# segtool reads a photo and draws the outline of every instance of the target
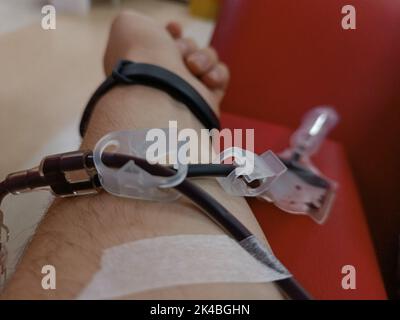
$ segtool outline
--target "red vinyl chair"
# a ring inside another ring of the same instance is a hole
[[[317,298],[386,298],[366,223],[367,216],[388,290],[394,292],[398,236],[400,232],[400,204],[396,192],[400,174],[398,169],[400,153],[399,135],[400,101],[400,23],[400,1],[352,0],[351,4],[356,8],[356,30],[345,30],[341,27],[342,7],[350,3],[346,1],[294,0],[227,0],[223,2],[212,43],[231,70],[232,80],[222,106],[224,123],[229,127],[257,127],[256,144],[262,151],[268,147],[278,151],[287,144],[290,130],[298,126],[304,113],[312,107],[323,104],[333,105],[341,116],[341,122],[332,135],[340,144],[330,142],[323,148],[318,159],[323,172],[340,182],[340,187],[335,207],[326,226],[320,227],[305,218],[280,213],[267,204],[251,202],[267,236],[282,259],[300,279],[306,283]],[[344,264],[354,264],[358,270],[356,291],[340,289],[340,267]]]
[[[276,208],[272,204],[255,199],[248,201],[276,255],[314,297],[318,299],[385,299],[386,295],[358,193],[343,147],[335,142],[327,141],[322,147],[318,155],[313,159],[324,174],[338,182],[340,186],[337,192],[335,203],[330,216],[324,225],[319,225],[306,216],[299,216],[285,213]],[[255,128],[255,151],[260,154],[268,149],[280,151],[287,147],[292,130],[282,126],[273,125],[266,122],[227,113],[223,113],[221,118],[223,127],[244,129],[249,128]],[[354,266],[356,270],[356,290],[344,290],[341,285],[344,274],[341,273],[342,267],[349,264]]]

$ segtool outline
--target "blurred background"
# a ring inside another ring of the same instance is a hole
[[[256,147],[273,148],[265,142],[272,136],[287,143],[289,134],[299,123],[304,113],[315,106],[328,104],[334,106],[342,118],[331,138],[337,142],[325,148],[319,159],[323,172],[329,172],[340,183],[336,204],[326,225],[318,226],[303,218],[272,212],[272,207],[255,203],[252,207],[276,253],[317,298],[380,298],[400,296],[399,240],[400,226],[399,168],[400,150],[400,62],[400,0],[351,0],[357,14],[357,30],[343,30],[341,22],[343,17],[342,8],[350,3],[343,0],[192,0],[184,1],[162,0],[26,0],[10,1],[0,0],[0,145],[3,151],[0,160],[0,177],[17,170],[37,165],[44,155],[76,149],[79,145],[78,124],[85,104],[102,79],[102,57],[111,20],[120,9],[133,9],[152,17],[162,25],[174,19],[183,25],[185,35],[194,38],[202,47],[211,42],[231,71],[232,79],[222,106],[222,119],[225,126],[244,126],[256,128]],[[6,214],[6,223],[11,229],[9,268],[11,272],[51,199],[46,192],[6,198],[2,208]],[[358,272],[357,290],[345,292],[340,286],[340,267],[347,263],[356,265]],[[44,31],[41,27],[41,7],[47,3],[54,4],[57,9],[57,30]],[[284,140],[278,132],[287,132]]]

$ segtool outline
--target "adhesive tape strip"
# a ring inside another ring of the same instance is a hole
[[[79,294],[78,299],[111,299],[149,290],[180,285],[207,283],[255,283],[270,282],[290,277],[289,273],[275,270],[275,266],[270,267],[264,263],[258,261],[239,244],[226,235],[175,235],[140,240],[113,247],[105,250],[101,260],[101,268],[93,277],[91,283]]]

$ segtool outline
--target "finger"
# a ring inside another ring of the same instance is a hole
[[[181,24],[175,21],[170,21],[166,26],[166,28],[169,33],[174,39],[178,39],[182,37],[182,28]]]
[[[209,47],[207,48],[198,50],[192,53],[187,56],[186,61],[187,66],[192,73],[197,76],[202,76],[213,68],[218,62],[218,56],[214,48]]]
[[[201,77],[202,82],[208,87],[211,89],[225,89],[229,83],[230,75],[228,67],[224,64],[223,63],[219,63],[215,66],[209,71]]]

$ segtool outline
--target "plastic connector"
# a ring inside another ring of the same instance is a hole
[[[301,125],[294,133],[291,138],[291,146],[278,155],[288,169],[286,173],[280,176],[278,180],[263,194],[259,195],[259,198],[272,202],[282,210],[289,213],[307,215],[319,224],[323,224],[329,216],[335,197],[337,186],[336,182],[324,176],[311,161],[311,156],[317,152],[328,134],[339,121],[339,116],[333,108],[328,106],[320,106],[309,111],[304,117]]]
[[[233,159],[233,163],[237,166],[226,178],[216,178],[225,191],[226,192],[232,195],[254,197],[262,194],[267,191],[275,180],[286,171],[286,167],[272,151],[268,151],[260,155],[256,155],[255,153],[235,147],[224,150],[224,151],[218,155],[221,163],[228,159]]]
[[[170,158],[178,159],[179,143],[175,146],[169,145],[154,153],[150,160],[149,157],[149,150],[155,151],[151,146],[154,142],[154,130],[165,137],[168,143],[168,129],[151,129],[153,134],[149,134],[150,130],[124,131],[111,132],[105,136],[97,143],[93,153],[94,164],[98,173],[100,182],[103,188],[108,192],[116,196],[147,200],[166,201],[172,201],[177,199],[180,195],[178,192],[171,188],[179,184],[186,178],[188,170],[188,166],[177,161],[174,167],[176,170],[176,174],[169,176],[156,176],[151,174],[130,160],[120,168],[113,168],[106,165],[102,160],[102,156],[104,152],[112,152],[142,159],[146,159],[150,163],[155,163],[166,164]]]
[[[292,150],[295,151],[304,156],[310,156],[316,153],[330,131],[335,127],[339,120],[339,116],[333,108],[329,106],[321,106],[313,109],[306,113],[304,117],[301,125],[291,137],[291,142]]]

